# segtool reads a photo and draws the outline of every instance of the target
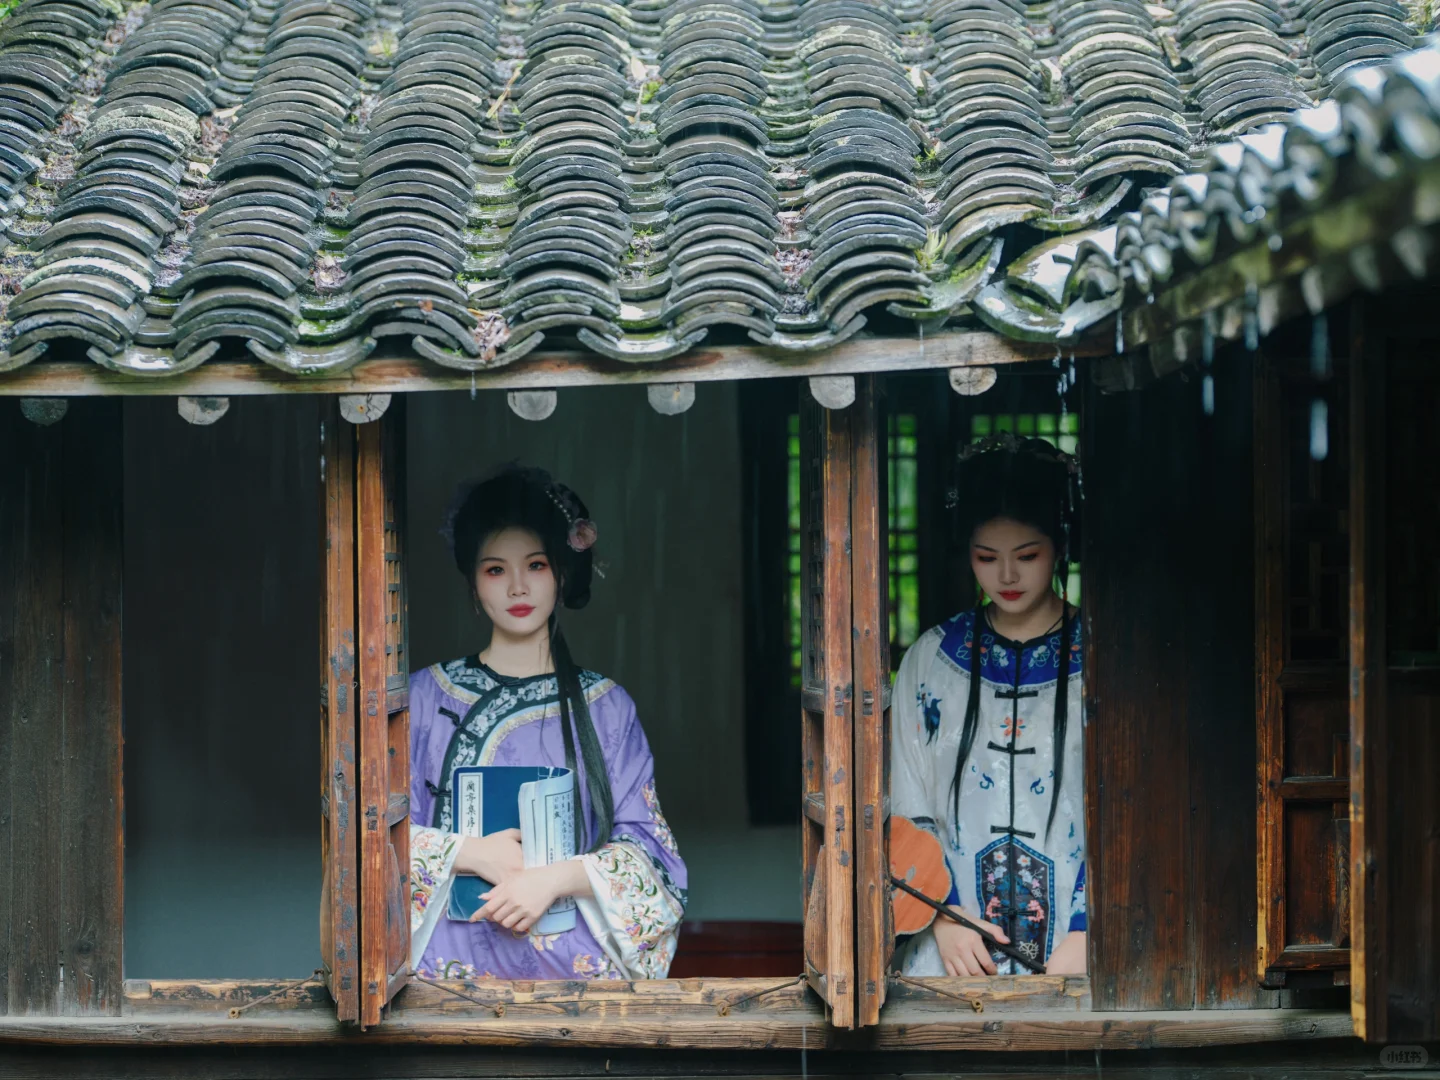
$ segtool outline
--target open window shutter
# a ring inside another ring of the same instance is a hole
[[[356,800],[356,731],[355,548],[354,428],[342,420],[333,398],[321,410],[321,615],[321,786],[323,884],[321,906],[321,950],[326,982],[341,1021],[359,1020],[359,887]]]
[[[1386,339],[1381,313],[1357,310],[1350,414],[1353,469],[1351,490],[1350,673],[1352,921],[1351,1003],[1356,1034],[1370,1042],[1411,1045],[1440,1039],[1440,884],[1435,838],[1440,832],[1440,611],[1435,538],[1440,519],[1434,464],[1440,445],[1434,417],[1440,406],[1440,375],[1433,364],[1434,341]]]
[[[1269,987],[1344,983],[1350,972],[1350,872],[1347,591],[1349,478],[1343,391],[1347,366],[1343,355],[1334,372],[1317,372],[1310,356],[1257,354],[1255,428],[1257,745],[1257,925],[1259,978]],[[1328,451],[1318,461],[1312,450],[1312,421],[1318,401],[1332,426]]]
[[[805,891],[805,965],[810,986],[827,1002],[834,1026],[848,1028],[856,1024],[854,985],[854,855],[851,608],[851,427],[853,410],[826,410],[802,389],[800,454],[802,563],[802,746],[804,782],[803,880]]]
[[[888,516],[886,474],[887,426],[877,376],[858,377],[856,403],[849,409],[852,439],[851,504],[854,715],[856,900],[856,972],[857,1024],[862,1027],[877,1024],[886,989],[885,975],[893,949],[894,936],[891,929],[886,841],[888,774],[890,679]]]
[[[360,836],[361,1025],[366,1028],[380,1022],[383,1009],[406,983],[409,969],[409,745],[407,619],[403,549],[404,475],[404,400],[397,397],[381,419],[356,427],[356,533],[359,712],[359,787],[362,822]]]

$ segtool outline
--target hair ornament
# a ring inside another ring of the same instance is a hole
[[[580,518],[571,521],[567,539],[568,546],[574,551],[578,553],[584,552],[594,545],[598,537],[598,531],[594,522],[587,518]]]
[[[1022,454],[1037,460],[1062,465],[1069,474],[1079,476],[1079,463],[1074,456],[1062,451],[1043,439],[1029,437],[1021,438],[1008,431],[997,435],[984,438],[962,447],[957,456],[959,461],[963,463],[984,454],[999,452]]]
[[[598,537],[598,530],[593,520],[583,517],[576,517],[569,503],[569,490],[557,482],[552,482],[546,489],[547,495],[565,517],[568,526],[567,543],[570,548],[577,553],[582,553],[590,549],[595,543]]]

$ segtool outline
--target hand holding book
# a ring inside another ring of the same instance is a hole
[[[456,858],[455,867],[456,873],[473,875],[498,884],[507,880],[524,868],[521,835],[519,828],[510,828],[483,836],[465,837]]]
[[[488,920],[507,929],[523,933],[528,932],[543,915],[562,897],[570,897],[590,893],[590,885],[583,863],[576,858],[546,865],[522,869],[508,877],[480,897],[485,903],[471,918],[472,922]]]
[[[573,772],[562,767],[458,766],[452,772],[451,789],[455,801],[454,828],[465,839],[447,906],[447,918],[457,921],[491,920],[512,930],[521,927],[542,934],[562,933],[576,926],[575,893],[589,891],[583,879],[579,888],[570,888],[574,875],[584,878],[583,864],[539,874],[575,857]],[[548,912],[543,906],[536,918],[528,917],[535,902],[549,896]],[[497,920],[497,911],[503,903],[505,915]],[[521,862],[514,861],[517,846]]]

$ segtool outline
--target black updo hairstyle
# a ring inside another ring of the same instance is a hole
[[[957,515],[957,535],[968,552],[975,530],[998,517],[1013,520],[1042,532],[1054,545],[1062,602],[1061,638],[1054,719],[1055,764],[1051,806],[1047,820],[1047,838],[1055,815],[1063,777],[1064,751],[1068,714],[1068,679],[1076,619],[1071,615],[1068,600],[1068,568],[1072,551],[1078,550],[1078,482],[1074,459],[1042,440],[1005,435],[965,447],[960,451],[956,487],[952,495]],[[950,787],[953,814],[958,821],[961,781],[977,731],[980,701],[979,640],[985,621],[983,594],[977,586],[972,630],[971,673],[968,698],[955,770]]]
[[[538,536],[557,580],[557,606],[549,620],[549,644],[557,681],[567,769],[576,770],[577,744],[597,825],[587,850],[593,851],[609,840],[614,818],[613,799],[607,770],[576,667],[559,624],[558,608],[582,609],[589,601],[593,569],[593,547],[577,550],[571,543],[575,522],[589,523],[586,505],[570,488],[557,482],[543,469],[510,464],[488,479],[461,489],[448,524],[456,566],[473,592],[479,554],[487,538],[510,526],[527,530]],[[576,837],[586,837],[582,800],[575,799]]]

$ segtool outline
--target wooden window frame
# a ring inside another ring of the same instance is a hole
[[[889,997],[872,1026],[854,1032],[837,1023],[797,979],[684,979],[621,983],[454,981],[438,987],[414,982],[364,1038],[372,1045],[389,1044],[737,1049],[1018,1050],[1124,1049],[1343,1037],[1350,1033],[1349,1017],[1303,1010],[1182,1011],[1165,1014],[1086,1012],[1088,979],[1051,976],[935,981],[920,987],[883,980],[883,940],[871,895],[867,930],[858,931],[856,969],[860,977],[880,963],[877,993]],[[126,981],[117,1016],[0,1018],[0,1041],[11,1044],[296,1046],[348,1038],[355,1029],[338,1015],[329,990],[300,981]],[[321,513],[343,533],[348,513],[369,530],[348,553],[344,544],[326,547],[327,595],[336,605],[323,621],[324,722],[331,731],[353,715],[358,737],[390,751],[394,733],[378,738],[379,716],[403,716],[405,703],[383,660],[392,611],[383,600],[392,582],[360,566],[386,518],[371,486],[368,504],[325,501]],[[863,790],[850,796],[859,807],[883,810],[883,725],[883,694],[872,691],[888,620],[872,563],[885,551],[874,523],[882,504],[870,484],[882,475],[873,456],[851,472],[874,472],[843,493],[851,532],[848,574],[833,574],[837,584],[878,616],[870,621],[825,612],[843,638],[859,633],[863,655],[849,695],[860,719],[848,742],[827,736],[838,754],[851,754]],[[377,774],[367,786],[362,773],[335,786],[329,767],[348,753],[342,739],[331,745],[322,790],[335,821],[326,825],[327,844],[347,844],[340,807],[361,809],[348,815],[353,828],[383,799],[389,823],[393,787]],[[330,411],[325,443],[327,475],[332,475],[349,453],[373,470],[378,429],[349,428]],[[339,875],[324,894],[337,933],[354,927],[344,906],[352,895],[363,905],[388,902],[388,892]],[[882,830],[865,830],[855,858],[883,866]],[[391,980],[393,949],[367,964],[362,943],[353,970]],[[876,406],[874,386],[866,379],[859,402],[835,427],[860,422]],[[356,586],[353,611],[344,607],[346,565]],[[360,727],[379,688],[369,737]],[[333,986],[347,968],[331,963],[327,977]],[[979,1012],[958,1004],[954,993],[979,1002]],[[363,909],[355,940],[367,940]],[[351,477],[352,490],[364,491],[365,477]],[[357,867],[368,849],[355,839]],[[835,826],[834,819],[822,814],[822,829]],[[821,706],[836,702],[833,686]],[[869,431],[881,431],[872,411]]]

